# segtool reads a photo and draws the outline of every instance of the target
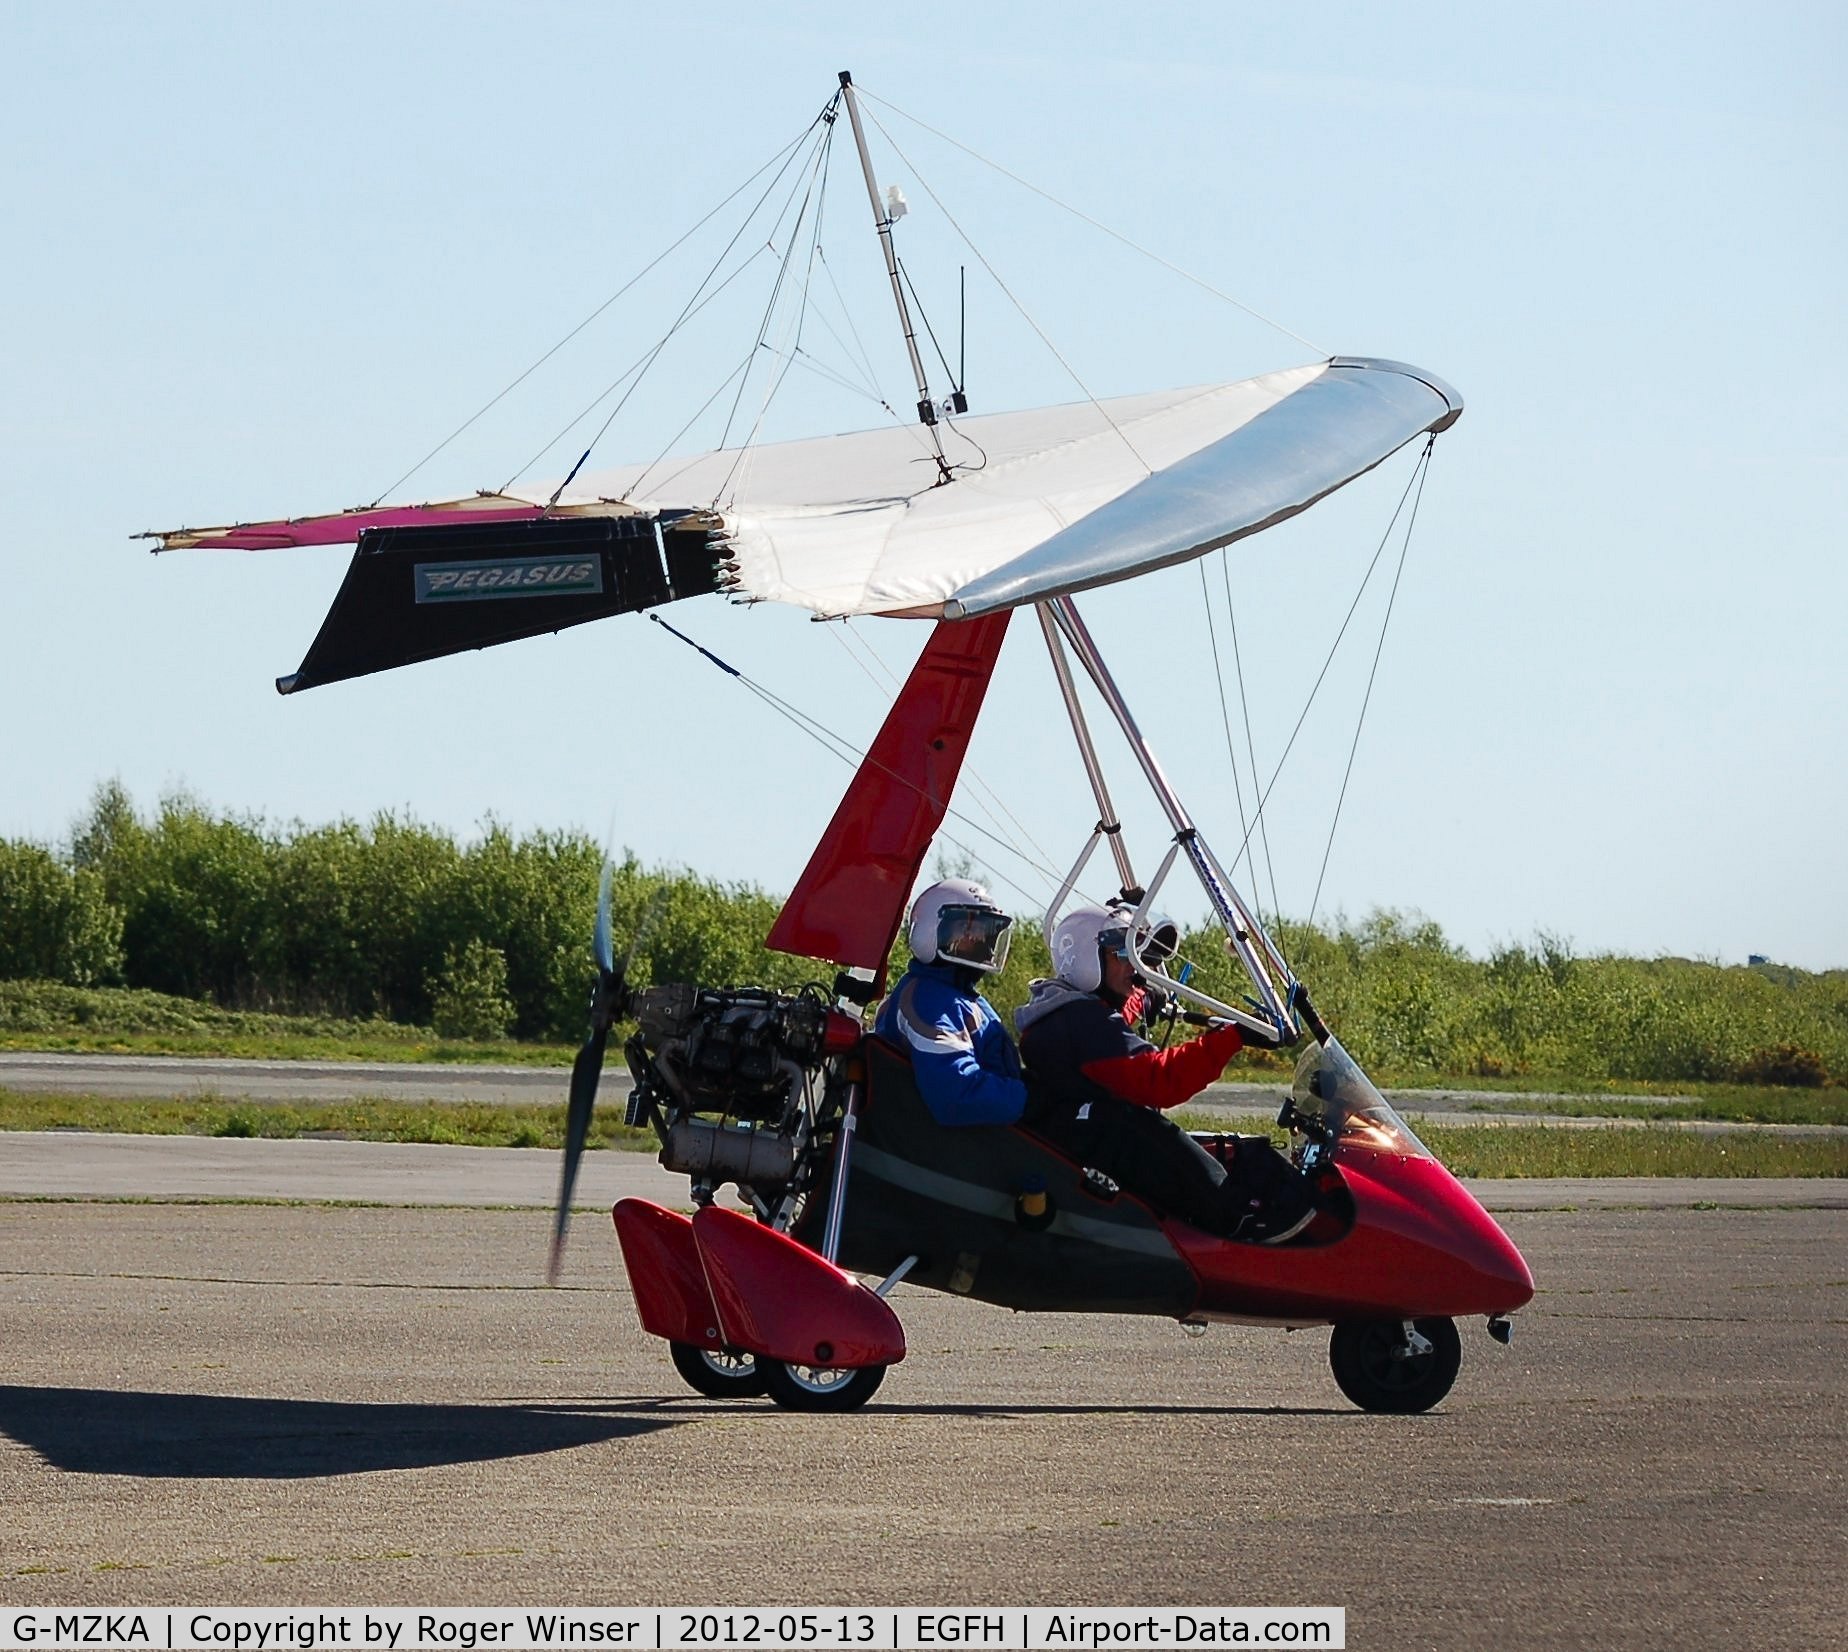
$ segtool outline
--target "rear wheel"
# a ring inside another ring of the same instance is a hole
[[[1431,1345],[1427,1352],[1408,1352],[1402,1321],[1366,1321],[1337,1324],[1330,1341],[1329,1356],[1332,1372],[1343,1393],[1358,1406],[1369,1412],[1407,1414],[1427,1411],[1449,1393],[1461,1365],[1460,1338],[1452,1319],[1433,1317],[1414,1320],[1416,1332]]]
[[[888,1367],[882,1365],[857,1368],[831,1368],[766,1360],[761,1362],[765,1384],[774,1403],[787,1409],[811,1412],[843,1412],[856,1409],[867,1402],[880,1385]]]
[[[714,1399],[740,1399],[761,1396],[766,1389],[764,1364],[747,1352],[721,1349],[713,1350],[672,1340],[669,1344],[671,1358],[679,1374],[697,1392]]]

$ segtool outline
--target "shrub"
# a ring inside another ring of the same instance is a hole
[[[314,827],[222,815],[185,796],[170,797],[144,822],[119,784],[101,786],[65,857],[33,844],[0,842],[0,977],[37,978],[26,996],[0,995],[0,1022],[22,1031],[50,1014],[51,996],[109,979],[179,997],[124,992],[108,1016],[167,1020],[205,1002],[250,1021],[268,1009],[424,1027],[439,1019],[449,1036],[542,1038],[575,1043],[583,1031],[600,849],[581,832],[514,833],[493,820],[471,841],[393,814]],[[1581,1082],[1717,1080],[1810,1084],[1848,1072],[1848,974],[1660,958],[1580,957],[1548,934],[1471,959],[1424,918],[1388,911],[1318,927],[1279,921],[1274,936],[1355,1059],[1402,1079],[1422,1074],[1546,1074]],[[633,980],[794,986],[832,977],[832,966],[763,949],[779,900],[771,893],[625,857],[613,870],[613,938],[619,958],[634,944]],[[1005,1016],[1048,967],[1036,917],[1019,911],[1009,968],[984,986]],[[1249,990],[1215,925],[1198,925],[1184,940],[1199,988],[1234,1003]],[[907,962],[902,934],[894,945],[893,974]],[[74,998],[58,1013],[91,1013]]]
[[[506,956],[498,949],[476,938],[448,952],[442,971],[432,985],[433,1026],[441,1038],[488,1041],[505,1038],[514,1019],[514,1007],[507,994],[508,973]]]
[[[102,880],[92,871],[68,867],[39,845],[0,840],[0,978],[50,980],[81,987],[115,977],[122,960],[123,916],[109,901]]]
[[[1821,1088],[1829,1083],[1829,1072],[1821,1058],[1813,1051],[1790,1044],[1782,1044],[1775,1047],[1757,1049],[1740,1066],[1737,1073],[1738,1082],[1749,1084]]]

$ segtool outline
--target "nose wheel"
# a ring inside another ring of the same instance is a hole
[[[1453,1319],[1431,1317],[1408,1321],[1359,1321],[1336,1325],[1328,1351],[1332,1372],[1344,1395],[1368,1412],[1406,1414],[1426,1412],[1449,1393],[1461,1365],[1460,1339]]]
[[[786,1409],[813,1412],[847,1412],[865,1404],[882,1382],[887,1367],[833,1368],[766,1360],[761,1362],[765,1386],[773,1402]]]

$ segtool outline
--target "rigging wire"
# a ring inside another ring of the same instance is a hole
[[[699,306],[703,294],[793,162],[800,146],[799,138],[778,170],[731,237],[668,330],[645,356],[637,368],[631,370],[633,378],[565,480],[559,484],[548,504],[554,503],[587,461],[597,442],[601,439],[667,345]],[[516,480],[623,382],[619,378],[543,447],[515,476]],[[827,111],[825,106],[805,130],[805,137],[821,122]]]
[[[1417,484],[1397,566],[1388,600],[1344,774],[1309,911],[1308,925],[1313,923],[1361,734],[1412,537],[1435,439],[1433,434],[1428,439],[1417,473]]]
[[[823,248],[818,255],[821,263],[859,353],[860,361],[865,371],[868,383],[876,387],[878,382],[877,376],[863,342],[853,321],[851,311],[835,279]]]
[[[757,350],[765,341],[788,278],[795,253],[832,137],[833,129],[831,123],[826,129],[803,175],[806,179],[801,200],[785,241],[786,251],[780,256],[777,276],[771,287],[751,350],[751,360],[755,360]],[[744,384],[740,383],[717,446],[721,451],[725,447],[743,395]],[[785,215],[795,198],[794,187],[783,209]],[[819,231],[819,212],[814,229]],[[813,255],[811,238],[810,260]]]
[[[801,295],[793,320],[785,323],[785,335],[795,347],[799,347],[808,308],[808,292],[822,225],[827,171],[834,128],[828,123],[809,172],[808,183],[791,229],[782,265],[760,323],[756,346],[762,346],[791,268],[811,199],[816,206],[804,273],[800,279]],[[785,360],[780,372],[773,368],[767,376],[764,394],[750,431],[711,503],[716,511],[719,497],[727,492],[753,448],[772,401],[789,373],[789,363]],[[741,381],[719,445],[722,449],[744,392],[745,380]]]
[[[1256,806],[1257,820],[1262,821],[1263,811],[1287,761],[1348,627],[1356,611],[1407,501],[1429,460],[1432,442],[1428,443],[1407,483],[1320,669],[1308,697]],[[1250,829],[1240,845],[1241,853],[1249,842]]]
[[[796,149],[812,127],[812,122],[692,226],[614,292],[509,383],[378,495],[369,508],[374,508],[406,482],[556,354],[749,187],[759,177]]]
[[[824,628],[840,645],[888,706],[895,700],[895,692],[901,685],[865,638],[851,636],[851,622],[844,619],[839,625],[829,624]],[[965,757],[964,770],[974,790],[987,796],[977,795],[970,799],[1002,836],[1006,837],[1006,828],[989,799],[1006,812],[1005,807]],[[889,688],[874,675],[859,649],[871,657],[893,686]],[[1050,858],[1010,813],[1009,817],[1035,850],[1044,858]],[[1018,845],[1009,840],[1015,853],[1021,853]]]
[[[852,766],[861,766],[873,760],[842,736],[707,649],[652,611],[648,618],[730,676],[840,760]],[[1036,861],[1014,844],[957,809],[944,804],[946,815],[1017,857],[1055,889],[1063,875]],[[872,765],[885,776],[932,802],[937,801],[924,787],[880,762]],[[994,875],[1030,903],[1037,898],[1019,883],[997,870]],[[955,847],[973,859],[977,851],[948,832],[939,832]]]
[[[896,420],[899,416],[879,390],[877,378],[868,360],[827,260],[818,222],[813,261],[819,262],[831,286],[858,351],[858,358],[829,318],[816,292],[812,267],[805,272],[803,279],[804,302],[841,352],[847,370],[831,369],[812,352],[797,346],[793,354],[804,358],[818,372],[834,371],[842,385],[866,396],[884,409]],[[826,190],[831,180],[831,171],[824,173],[822,206],[818,212],[825,208]],[[854,373],[861,375],[857,383],[847,375]]]
[[[1087,214],[873,92],[856,81],[856,89],[862,97],[878,103],[1054,205],[1217,298],[1299,343],[1326,360],[1332,353],[1245,303]]]
[[[772,355],[777,353],[763,342],[761,326],[759,335],[741,363],[718,384],[696,411],[654,457],[625,488],[621,497],[626,502],[663,461],[681,439],[735,380],[739,381],[739,395],[741,397],[745,381],[760,349],[771,349]],[[683,464],[664,478],[660,487],[667,488],[705,455],[693,455]],[[787,270],[787,254],[779,260],[779,272],[772,295],[772,307],[775,301],[775,290],[779,289]],[[791,194],[777,214],[778,223],[788,209],[789,201],[794,199],[794,185]],[[774,240],[766,242],[766,248],[774,252]],[[737,400],[735,396],[732,410],[735,414]],[[773,223],[772,232],[774,237],[776,227]]]
[[[718,384],[699,407],[661,449],[649,464],[624,491],[625,500],[640,486],[650,472],[663,461],[681,439],[735,380],[746,374],[755,354],[755,349]],[[671,476],[663,486],[671,484]]]
[[[961,389],[959,377],[950,366],[929,320],[928,313],[917,292],[904,262],[895,256],[895,265],[918,313],[924,324],[931,343],[938,356],[946,377],[952,388]]]
[[[911,413],[901,413],[881,391],[878,376],[846,300],[818,237],[815,251],[842,317],[854,342],[865,377],[868,392],[887,413],[897,427],[904,430],[922,458],[935,458],[935,451]],[[830,323],[820,303],[816,301],[814,308],[817,318],[845,353],[847,345]],[[813,272],[811,268],[804,282],[805,297],[813,291]],[[831,169],[824,179],[824,190],[832,180]]]
[[[759,347],[794,366],[800,366],[836,387],[868,400],[890,412],[894,412],[888,403],[874,391],[870,391],[860,384],[809,351],[796,345],[786,356],[767,343]]]
[[[1238,760],[1235,753],[1224,679],[1205,568],[1205,557],[1197,560],[1202,588],[1203,608],[1206,615],[1229,763],[1233,780],[1241,830],[1247,833],[1249,828],[1243,799]],[[1248,869],[1255,883],[1256,873],[1247,856]],[[1236,873],[1239,859],[1235,857],[1229,872]],[[1254,769],[1253,778],[1255,788],[1256,776]]]
[[[866,636],[856,632],[849,617],[837,628],[829,626],[829,630],[890,705],[903,683]],[[972,800],[1004,835],[1003,816],[1042,860],[1050,861],[1051,857],[1023,823],[1008,807],[994,787],[965,759],[964,768],[973,790],[981,794]],[[855,650],[855,646],[870,658],[891,686],[887,688],[872,673]]]
[[[652,345],[536,453],[498,490],[505,495],[521,477],[535,466],[549,449],[592,413],[602,400],[644,368],[656,349]],[[688,314],[686,319],[691,320],[712,303],[735,281],[743,275],[768,248],[758,247]]]
[[[1255,792],[1259,772],[1248,695],[1242,669],[1242,655],[1239,643],[1229,573],[1229,561],[1222,550],[1222,578],[1246,738],[1248,758]],[[1262,800],[1257,803],[1256,820],[1271,889],[1273,918],[1281,917],[1281,910],[1275,876],[1274,860],[1268,838],[1268,823],[1264,820]],[[1257,893],[1257,873],[1255,859],[1246,857],[1252,878],[1254,897]],[[1251,828],[1242,824],[1244,835],[1241,846],[1249,842]]]
[[[1017,311],[1140,465],[1152,475],[1154,471],[1128,436],[1004,281],[987,258],[971,239],[883,124],[869,112],[869,118],[955,231]]]

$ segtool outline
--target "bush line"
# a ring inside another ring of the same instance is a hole
[[[62,847],[0,839],[0,985],[0,1034],[55,1033],[97,1019],[179,1034],[173,1000],[208,1004],[242,1022],[219,1031],[237,1038],[311,1033],[364,1045],[411,1039],[574,1042],[581,1034],[591,975],[587,950],[602,852],[586,833],[542,830],[519,837],[492,819],[471,842],[394,813],[318,827],[226,814],[179,794],[144,818],[120,785],[108,783]],[[1277,925],[1277,939],[1356,1058],[1378,1071],[1489,1078],[1549,1076],[1575,1084],[1709,1082],[1818,1086],[1848,1074],[1848,971],[1580,955],[1550,934],[1474,959],[1427,921],[1379,911],[1357,923]],[[682,869],[645,867],[626,853],[613,876],[613,919],[619,946],[654,912],[634,959],[633,979],[795,986],[828,974],[824,966],[761,947],[780,902],[754,885],[721,883]],[[1036,921],[1020,922],[1007,972],[988,985],[1004,1014],[1024,999],[1028,980],[1048,968]],[[1243,989],[1215,934],[1189,935],[1197,983],[1224,996]]]

